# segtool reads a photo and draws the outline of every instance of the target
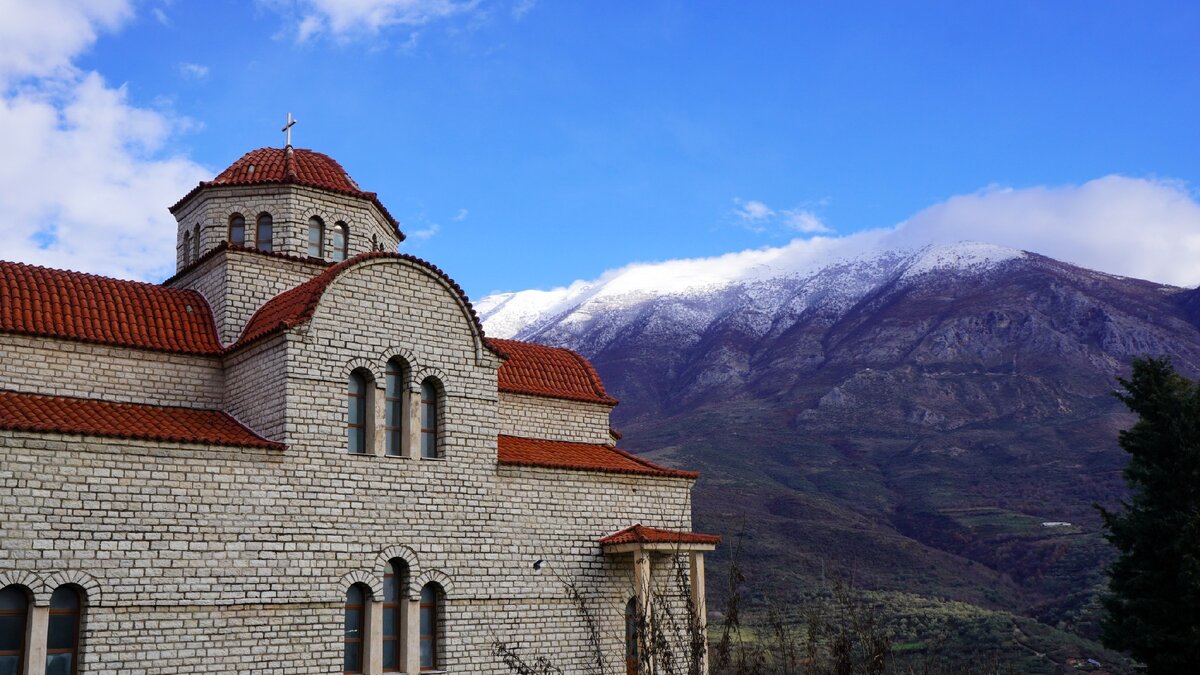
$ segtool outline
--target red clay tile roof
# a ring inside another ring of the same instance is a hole
[[[647,527],[640,524],[636,524],[600,539],[599,543],[606,546],[633,543],[694,544],[708,544],[715,545],[720,542],[720,536]]]
[[[0,261],[0,332],[63,338],[104,344],[189,354],[220,354],[221,348],[208,304],[197,292],[4,261]]]
[[[501,464],[519,466],[540,467],[696,479],[700,475],[696,472],[662,467],[611,446],[604,445],[528,438],[500,435],[498,439],[498,459]]]
[[[326,289],[338,275],[363,261],[382,258],[405,260],[426,268],[445,281],[458,294],[465,305],[479,334],[483,336],[483,328],[474,309],[462,288],[442,270],[429,262],[411,255],[391,252],[370,252],[357,255],[333,266],[306,282],[274,297],[257,310],[247,323],[240,338],[229,349],[236,349],[278,332],[304,324],[311,319]],[[494,348],[484,338],[484,346],[495,352]]]
[[[166,407],[65,397],[33,395],[0,390],[0,429],[85,435],[230,446],[284,449],[285,445],[261,438],[223,412],[179,407]]]
[[[574,351],[512,340],[488,339],[494,349],[508,358],[498,373],[499,391],[614,405],[619,402],[607,394],[597,373],[588,361]]]
[[[312,187],[370,200],[392,224],[399,239],[403,241],[406,237],[399,229],[398,223],[381,203],[375,193],[362,190],[338,162],[325,154],[306,149],[288,148],[261,148],[247,153],[222,172],[212,181],[202,182],[169,209],[173,213],[205,187],[229,185],[248,185],[291,184]]]

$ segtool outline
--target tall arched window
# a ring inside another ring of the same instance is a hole
[[[316,258],[321,258],[324,254],[324,223],[318,216],[313,216],[309,218],[308,229],[308,256]]]
[[[422,383],[420,391],[421,399],[420,405],[421,441],[421,458],[436,458],[440,456],[438,444],[438,414],[439,394],[436,381],[431,378],[427,378]]]
[[[235,213],[229,217],[229,234],[228,239],[231,245],[241,246],[245,246],[245,219],[240,213]]]
[[[625,649],[626,671],[627,675],[639,675],[638,638],[638,611],[636,598],[631,598],[625,608]]]
[[[363,584],[354,584],[347,591],[344,612],[344,674],[358,674],[363,672],[365,634],[367,629],[366,612],[366,601],[371,592]]]
[[[422,587],[420,602],[420,630],[419,634],[420,650],[420,667],[422,671],[439,669],[441,658],[440,647],[442,615],[444,610],[444,594],[442,588],[436,582],[431,582]]]
[[[184,267],[191,263],[192,243],[192,236],[191,232],[184,232],[182,246],[182,261]]]
[[[353,454],[365,454],[367,450],[368,392],[369,379],[363,371],[357,370],[350,374],[348,383],[347,396],[347,431],[348,453]]]
[[[258,250],[270,253],[273,249],[273,244],[272,240],[273,234],[273,220],[270,214],[265,212],[260,214],[257,219],[256,238],[256,245]]]
[[[46,675],[75,675],[78,669],[81,604],[80,594],[71,586],[61,586],[51,595],[47,640]]]
[[[200,225],[196,224],[193,231],[192,246],[192,262],[198,261],[200,254],[200,238],[201,234]]]
[[[406,432],[407,413],[404,393],[407,371],[407,365],[399,359],[393,359],[388,362],[385,389],[385,434],[386,454],[390,456],[401,456],[403,452],[403,439]]]
[[[340,221],[334,224],[332,232],[332,257],[333,261],[338,262],[345,260],[347,256],[349,235],[348,228],[345,223]]]
[[[404,636],[404,615],[409,577],[409,568],[406,562],[400,559],[393,559],[388,564],[384,578],[384,588],[382,644],[382,663],[384,672],[403,672],[405,668],[403,656]]]
[[[0,589],[0,673],[15,675],[22,672],[29,596],[23,588],[13,585]]]

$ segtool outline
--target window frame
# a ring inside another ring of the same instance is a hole
[[[408,393],[407,389],[410,370],[408,364],[397,356],[388,361],[385,374],[384,427],[384,455],[392,457],[405,457],[405,438],[411,423],[408,410]]]
[[[366,645],[369,628],[367,609],[369,600],[371,596],[370,589],[360,583],[355,583],[348,587],[345,594],[345,602],[343,608],[343,675],[361,675],[368,670]],[[356,645],[359,670],[346,670],[346,660],[352,645]],[[351,611],[356,611],[358,615],[358,638],[350,638],[349,624],[347,620]],[[361,596],[361,603],[356,605],[351,603],[351,593],[355,591]]]
[[[274,252],[273,245],[273,215],[265,211],[258,214],[255,221],[255,247],[257,251],[268,253]],[[263,238],[264,219],[267,233],[266,239]]]
[[[81,590],[72,585],[62,585],[57,588],[52,595],[48,613],[46,654],[48,660],[51,655],[66,653],[72,654],[70,670],[67,675],[77,675],[79,667],[83,612],[86,596]],[[50,634],[50,626],[54,616],[73,616],[74,620],[73,627],[72,644],[70,648],[51,648],[49,644]],[[66,591],[72,593],[75,599],[75,607],[66,609],[54,607],[53,598],[60,591]]]
[[[308,229],[307,252],[309,257],[318,258],[323,258],[325,251],[325,225],[323,220],[319,216],[313,215],[308,219]],[[317,232],[317,240],[316,242],[317,252],[313,254],[313,239],[314,227]]]
[[[30,615],[32,607],[32,595],[28,589],[18,584],[10,584],[0,589],[0,593],[11,589],[21,596],[24,601],[24,607],[21,611],[16,610],[0,609],[0,616],[21,616],[21,622],[19,632],[19,648],[15,650],[8,650],[0,651],[0,656],[17,656],[17,673],[24,672],[26,658],[28,657],[28,634],[30,627]]]
[[[201,247],[200,239],[201,235],[201,227],[199,223],[194,224],[192,242],[192,257],[191,262],[196,262],[199,260]]]
[[[246,223],[245,216],[240,213],[236,212],[229,216],[228,223],[228,242],[232,245],[244,248],[246,239],[245,235],[246,233],[245,229]],[[235,226],[240,230],[242,236],[238,237],[234,236]],[[238,224],[234,225],[237,220]]]
[[[363,455],[372,454],[368,451],[369,431],[369,425],[372,413],[369,409],[370,399],[369,392],[372,385],[372,379],[364,369],[356,369],[349,374],[347,381],[345,405],[346,419],[346,442],[347,454],[356,455]],[[355,452],[352,438],[356,438],[360,449]],[[354,405],[357,400],[358,418],[354,418]],[[361,385],[361,391],[357,393],[354,390],[356,383]]]
[[[332,229],[333,237],[331,244],[332,251],[331,257],[334,262],[341,262],[348,258],[350,234],[349,226],[343,221],[335,221]],[[340,247],[337,242],[337,238],[340,233],[341,239]]]
[[[182,239],[182,266],[187,266],[192,262],[191,258],[192,246],[192,235],[191,231],[185,229]]]
[[[387,563],[384,578],[384,592],[382,611],[385,616],[382,625],[387,626],[386,614],[392,612],[392,625],[396,635],[388,636],[381,627],[380,634],[382,642],[381,653],[381,672],[406,672],[406,646],[407,638],[406,631],[407,619],[405,615],[408,596],[407,588],[410,576],[410,568],[407,562],[400,558],[394,558]],[[395,666],[390,666],[382,660],[386,658],[386,646],[388,642],[394,642]],[[389,580],[391,580],[392,597],[388,596]]]
[[[444,604],[444,591],[438,582],[428,582],[422,588],[417,628],[418,634],[418,663],[420,672],[440,671],[441,652],[440,647],[443,620]],[[424,663],[424,645],[427,641],[430,645],[430,666]],[[425,623],[425,613],[428,608],[430,615],[430,630],[427,634],[424,629]],[[430,601],[426,601],[426,591],[430,592],[431,596]]]
[[[418,456],[422,459],[439,459],[443,458],[440,441],[441,411],[444,395],[440,382],[432,376],[424,379],[421,384],[419,396],[420,400],[417,420],[420,430],[420,437]],[[432,454],[426,454],[426,437],[431,438]],[[427,410],[432,421],[432,425],[427,427]],[[433,398],[427,398],[426,393],[427,388],[431,393]]]

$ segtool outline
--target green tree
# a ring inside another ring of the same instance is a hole
[[[1132,428],[1120,433],[1120,445],[1131,457],[1123,473],[1132,493],[1121,512],[1101,511],[1109,540],[1121,553],[1110,569],[1109,593],[1104,599],[1106,614],[1102,624],[1105,645],[1126,651],[1147,665],[1151,675],[1200,674],[1200,388],[1175,372],[1169,359],[1135,359],[1130,380],[1120,380],[1126,391],[1118,396],[1139,418]]]

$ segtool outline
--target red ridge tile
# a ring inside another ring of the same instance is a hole
[[[500,435],[498,439],[498,462],[507,465],[541,467],[697,479],[700,473],[663,467],[607,445],[537,439]]]
[[[36,395],[0,390],[0,429],[22,431],[48,432],[229,446],[285,449],[284,444],[263,439],[222,411],[126,403],[117,403],[81,398]]]

